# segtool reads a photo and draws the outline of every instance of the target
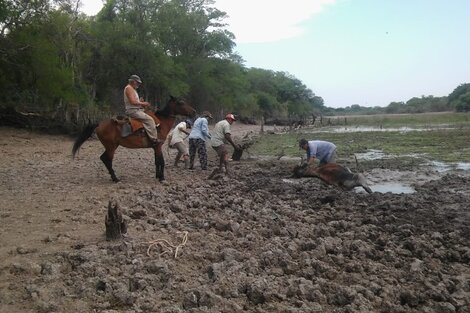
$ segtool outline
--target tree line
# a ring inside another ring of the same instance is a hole
[[[330,113],[333,115],[364,114],[368,115],[379,114],[400,114],[407,113],[411,114],[415,113],[436,112],[453,111],[453,106],[449,104],[448,97],[420,96],[422,97],[414,97],[405,102],[391,102],[388,106],[384,107],[374,106],[376,107],[365,107],[355,104],[343,108],[331,109]]]
[[[451,111],[462,112],[466,112],[470,111],[470,83],[465,83],[458,86],[447,96],[440,97],[428,96],[414,97],[405,102],[391,102],[387,107],[366,107],[355,104],[342,108],[324,108],[322,113],[328,115],[343,115],[364,114],[368,115],[379,114],[401,114],[406,113],[411,114],[415,113],[438,112],[446,112]]]
[[[18,111],[38,114],[73,124],[79,124],[123,111],[122,91],[130,74],[137,74],[145,81],[138,93],[148,101],[162,108],[170,95],[186,97],[199,111],[209,110],[219,117],[229,111],[253,119],[276,117],[299,118],[324,109],[323,99],[317,96],[298,79],[288,73],[245,67],[243,59],[234,52],[234,35],[225,29],[224,19],[227,14],[212,6],[212,0],[107,0],[100,12],[92,18],[80,12],[80,2],[76,0],[7,0],[0,3],[0,106]]]
[[[219,118],[227,112],[234,112],[247,120],[264,119],[285,119],[304,120],[314,115],[340,114],[411,113],[452,110],[470,111],[470,84],[461,84],[447,97],[429,97],[413,98],[406,102],[394,102],[384,108],[367,108],[357,105],[336,109],[326,107],[323,100],[297,78],[286,72],[246,67],[242,58],[234,52],[234,35],[225,28],[226,13],[214,8],[212,0],[107,0],[99,13],[92,17],[80,13],[80,0],[2,0],[0,4],[0,109],[26,113],[30,116],[39,116],[48,124],[54,123],[79,127],[88,121],[123,112],[122,90],[131,74],[138,74],[144,81],[139,95],[162,108],[170,95],[186,97],[199,111],[209,110]]]

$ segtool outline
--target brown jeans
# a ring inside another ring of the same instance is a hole
[[[228,154],[228,150],[225,144],[222,144],[222,145],[215,147],[213,146],[212,148],[216,151],[218,156],[221,157],[222,157],[227,154]]]
[[[126,113],[129,117],[134,118],[140,120],[143,124],[144,128],[148,135],[151,140],[157,140],[158,136],[155,122],[152,117],[143,112],[143,110],[138,110],[132,109],[127,111],[126,112]]]

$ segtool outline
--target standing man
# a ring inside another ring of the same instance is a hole
[[[308,141],[305,139],[299,139],[299,147],[302,149],[307,151],[307,163],[312,164],[315,159],[319,159],[321,165],[329,163],[336,163],[336,147],[333,143],[326,141],[316,140]]]
[[[189,169],[194,169],[194,162],[196,154],[196,150],[199,155],[199,159],[202,170],[207,170],[207,156],[206,141],[212,138],[211,137],[208,127],[208,119],[212,119],[211,113],[207,111],[204,111],[201,117],[197,118],[193,124],[191,132],[189,136],[189,148],[190,162]]]
[[[192,121],[188,119],[184,121],[177,124],[169,136],[170,138],[169,146],[177,149],[178,153],[173,164],[176,168],[181,157],[183,157],[185,164],[185,169],[189,168],[189,152],[187,147],[184,141],[186,137],[190,134],[190,130],[192,126]]]
[[[155,145],[159,143],[157,131],[155,122],[153,118],[145,113],[143,109],[150,106],[150,102],[141,101],[137,92],[137,90],[142,83],[140,77],[136,75],[131,75],[128,80],[128,84],[124,89],[124,99],[126,114],[130,117],[139,120],[143,123],[144,128],[152,144]]]
[[[213,130],[213,135],[211,140],[211,144],[213,148],[217,153],[219,157],[219,167],[218,171],[221,172],[223,171],[223,167],[225,167],[226,176],[230,174],[228,168],[228,148],[227,143],[230,143],[234,149],[240,149],[240,147],[235,144],[231,136],[231,131],[230,126],[236,119],[233,114],[230,113],[225,116],[225,119],[218,122],[215,126]]]

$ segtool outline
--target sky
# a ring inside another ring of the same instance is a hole
[[[429,96],[447,96],[461,83],[470,83],[470,7],[470,0],[295,0],[283,1],[261,0],[216,0],[214,6],[227,14],[227,29],[234,33],[236,45],[235,50],[245,61],[245,66],[286,72],[299,79],[318,96],[322,97],[326,107],[345,107],[355,104],[368,107],[379,106],[383,107],[395,101],[405,102],[414,97]],[[82,0],[82,12],[94,16],[102,7],[100,0]]]

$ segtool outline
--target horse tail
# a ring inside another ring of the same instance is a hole
[[[93,133],[98,125],[99,124],[88,124],[80,134],[75,141],[72,150],[73,159],[75,156],[83,143],[89,138],[90,138]]]

